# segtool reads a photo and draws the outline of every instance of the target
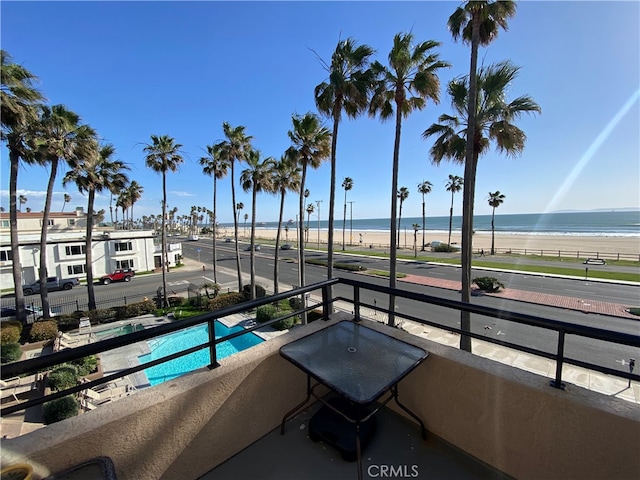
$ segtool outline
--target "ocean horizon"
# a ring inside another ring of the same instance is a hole
[[[495,232],[499,234],[587,236],[632,237],[640,237],[640,210],[634,211],[619,211],[559,212],[535,214],[495,214]],[[351,220],[347,218],[345,230],[383,232],[390,232],[390,218],[356,219]],[[426,216],[426,230],[436,232],[449,232],[449,216],[430,217]],[[475,215],[474,220],[474,231],[478,233],[491,233],[491,215]],[[413,231],[413,223],[417,224],[422,231],[422,217],[402,217],[399,230]],[[326,231],[328,226],[328,220],[319,221],[312,213],[310,221],[310,228]],[[452,221],[452,232],[461,232],[462,216],[454,215]],[[258,228],[277,229],[278,222],[258,222]],[[341,231],[343,227],[342,215],[334,221],[334,228]],[[283,224],[295,229],[296,220],[284,218]],[[220,227],[233,228],[233,223],[220,224]],[[244,228],[245,223],[241,220],[238,227]],[[250,227],[250,221],[246,221],[246,227]]]

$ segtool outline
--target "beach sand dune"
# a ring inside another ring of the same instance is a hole
[[[600,256],[611,258],[621,254],[620,259],[640,260],[640,237],[617,237],[566,235],[536,235],[495,233],[495,246],[498,254],[506,252],[536,254],[543,252],[546,256],[557,255],[560,251],[562,256],[579,258]],[[389,233],[370,231],[354,231],[350,241],[350,234],[348,229],[345,236],[346,244],[356,248],[368,249],[370,245],[374,248],[388,248],[390,242]],[[491,247],[491,232],[474,233],[473,242],[474,251],[484,250],[487,254]],[[328,231],[311,229],[309,233],[309,248],[319,243],[326,247]],[[448,232],[436,232],[427,230],[425,234],[425,243],[436,241],[447,242]],[[401,231],[399,246],[402,248],[413,249],[413,231]],[[276,236],[276,229],[256,228],[256,238],[274,240]],[[297,243],[297,230],[290,227],[287,235],[283,230],[281,234],[281,243],[285,243],[288,235],[288,242]],[[461,245],[461,232],[452,232],[451,243],[455,245]],[[335,230],[334,241],[341,249],[342,243],[342,230]],[[418,231],[417,238],[418,249],[422,243],[422,232]],[[249,228],[247,228],[245,239],[249,237]],[[239,230],[242,239],[243,229]]]

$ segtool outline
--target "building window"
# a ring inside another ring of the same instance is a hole
[[[70,275],[74,275],[85,274],[86,272],[86,264],[82,264],[80,265],[73,265],[67,266],[69,276]]]
[[[1,222],[1,226],[4,227],[9,227],[9,221],[7,220],[2,220]]]
[[[86,254],[86,245],[72,245],[70,246],[66,246],[65,248],[66,254],[67,256],[78,255],[82,255]]]
[[[129,251],[133,250],[132,242],[115,242],[114,247],[116,252],[123,251]]]
[[[12,259],[12,251],[10,250],[3,250],[1,251],[0,252],[0,261],[11,261]]]
[[[133,259],[130,259],[126,260],[120,260],[116,261],[116,269],[133,269],[134,267],[134,261]]]
[[[54,226],[55,224],[55,223],[54,219],[48,219],[47,224],[49,226]]]
[[[67,220],[68,226],[75,226],[76,224],[76,220],[74,219],[69,219]]]

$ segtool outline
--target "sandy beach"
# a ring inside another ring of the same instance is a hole
[[[515,253],[539,254],[543,250],[545,255],[557,255],[560,250],[563,256],[587,257],[594,257],[598,254],[607,258],[621,254],[621,259],[638,260],[640,256],[640,237],[613,237],[562,235],[545,235],[507,234],[495,233],[495,247],[498,253],[505,253],[508,249]],[[351,245],[356,248],[368,249],[371,244],[375,248],[381,248],[388,247],[390,243],[388,232],[360,231],[354,230]],[[475,252],[484,249],[485,253],[489,253],[491,246],[491,233],[484,232],[474,234],[473,246]],[[448,232],[435,232],[427,230],[425,236],[425,243],[436,241],[447,242]],[[402,231],[400,235],[400,248],[413,249],[413,232],[406,232]],[[276,239],[276,229],[257,228],[256,233],[256,239]],[[318,243],[318,230],[310,229],[308,242],[311,248]],[[295,228],[290,228],[288,234],[288,242],[293,243],[297,242],[297,232]],[[461,236],[459,232],[452,232],[451,243],[461,245]],[[326,246],[328,231],[320,230],[319,235],[320,243]],[[334,236],[334,242],[342,246],[342,230],[336,230]],[[422,232],[419,230],[417,239],[419,249],[422,241]],[[350,245],[350,234],[347,229],[345,236],[346,244]],[[281,235],[281,243],[286,243],[286,235],[284,230]],[[243,231],[241,227],[239,232],[242,238]],[[246,231],[247,239],[249,235],[249,227]]]

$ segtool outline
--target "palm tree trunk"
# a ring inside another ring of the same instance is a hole
[[[43,317],[46,319],[50,318],[50,308],[47,287],[47,245],[48,223],[51,206],[54,185],[57,173],[58,159],[51,160],[51,170],[49,179],[47,189],[42,222],[43,222],[41,231],[39,259],[39,277],[41,304],[43,312]]]
[[[454,195],[455,193],[452,189],[452,197],[450,211],[449,229],[448,238],[448,245],[450,248],[451,243],[452,225],[453,210],[454,200]]]
[[[255,268],[255,238],[256,216],[256,210],[257,188],[255,182],[253,183],[252,204],[251,229],[250,236],[250,299],[255,301],[256,295]]]
[[[328,226],[328,254],[327,279],[333,278],[334,237],[335,196],[336,192],[336,154],[338,134],[339,116],[339,109],[337,115],[336,113],[337,105],[334,109],[333,122],[333,127],[331,151],[330,192]],[[332,298],[332,287],[328,286],[329,298]],[[333,313],[333,308],[331,304],[330,309],[330,313]],[[340,104],[340,110],[342,108]]]
[[[23,280],[21,266],[19,241],[17,223],[17,179],[19,168],[19,154],[13,149],[9,148],[10,164],[10,211],[9,215],[10,219],[10,238],[12,257],[12,269],[14,284],[16,308],[16,318],[25,326],[27,319],[26,315],[24,295],[22,289]]]
[[[163,299],[162,303],[164,309],[169,307],[167,298],[166,279],[166,274],[168,267],[168,256],[167,252],[165,224],[166,222],[166,171],[163,169],[163,201],[162,208],[161,231],[161,241],[162,251],[161,256],[162,262],[162,275],[163,295]]]
[[[214,171],[213,178],[214,183],[213,188],[213,218],[212,222],[213,242],[212,248],[213,254],[213,275],[214,283],[218,284],[217,283],[217,252],[216,248],[217,226],[217,213],[216,196],[217,180]]]
[[[345,187],[344,213],[343,216],[343,236],[342,249],[344,252],[345,248],[345,237],[346,223],[347,203],[347,190]]]
[[[90,188],[88,198],[88,210],[87,214],[86,237],[85,249],[86,267],[87,293],[88,297],[88,306],[89,310],[96,310],[96,304],[93,280],[92,249],[93,213],[95,194],[95,190],[91,189]]]
[[[284,205],[285,195],[285,189],[281,189],[281,198],[280,205],[279,218],[276,236],[275,250],[274,259],[274,294],[278,294],[279,290],[278,278],[279,268],[278,261],[279,263],[279,247],[281,234],[281,230],[283,218]]]
[[[299,221],[298,228],[299,232],[298,251],[298,277],[299,287],[303,287],[305,284],[305,267],[304,244],[304,193],[307,167],[306,162],[303,162],[300,186],[299,205]],[[307,322],[307,317],[306,312],[303,312],[301,316],[301,321],[304,326]],[[304,308],[306,306],[305,295],[301,295],[301,304]]]
[[[424,195],[423,193],[422,212],[422,218],[423,222],[422,229],[422,246],[421,251],[425,251],[425,235],[426,225],[425,204]]]
[[[238,221],[236,213],[236,199],[235,194],[234,171],[234,167],[235,161],[231,161],[231,182],[232,198],[234,221],[235,250],[236,256],[236,261],[238,284],[238,292],[242,292],[242,276],[240,258],[239,248],[238,243]]]
[[[491,245],[491,255],[495,255],[495,237],[494,239],[495,233],[494,221],[495,213],[495,207],[493,207],[492,216],[491,226],[492,230]]]
[[[389,285],[392,289],[396,288],[397,254],[396,229],[396,220],[397,214],[396,210],[397,204],[397,199],[399,160],[399,156],[401,132],[401,110],[400,105],[396,105],[396,127],[394,145],[393,163],[392,172],[391,203],[391,216],[390,221],[391,233],[390,270]],[[395,295],[389,295],[389,307],[388,326],[395,326]]]
[[[110,218],[112,227],[114,226],[113,209],[112,203],[113,199],[113,193],[111,193],[110,196],[110,203],[109,207],[110,213]]]
[[[400,243],[401,225],[402,207],[403,201],[404,200],[400,199],[399,204],[398,227],[397,237],[398,246]]]
[[[477,159],[474,155],[477,99],[477,60],[479,40],[480,17],[478,10],[473,10],[472,15],[472,33],[468,104],[467,108],[468,114],[463,195],[462,235],[462,249],[461,264],[462,276],[461,280],[462,286],[461,301],[469,303],[471,299],[471,268],[473,221],[473,208]],[[463,334],[471,329],[470,312],[461,311],[461,329],[463,333],[460,338],[460,349],[471,352],[472,348],[471,337]]]

